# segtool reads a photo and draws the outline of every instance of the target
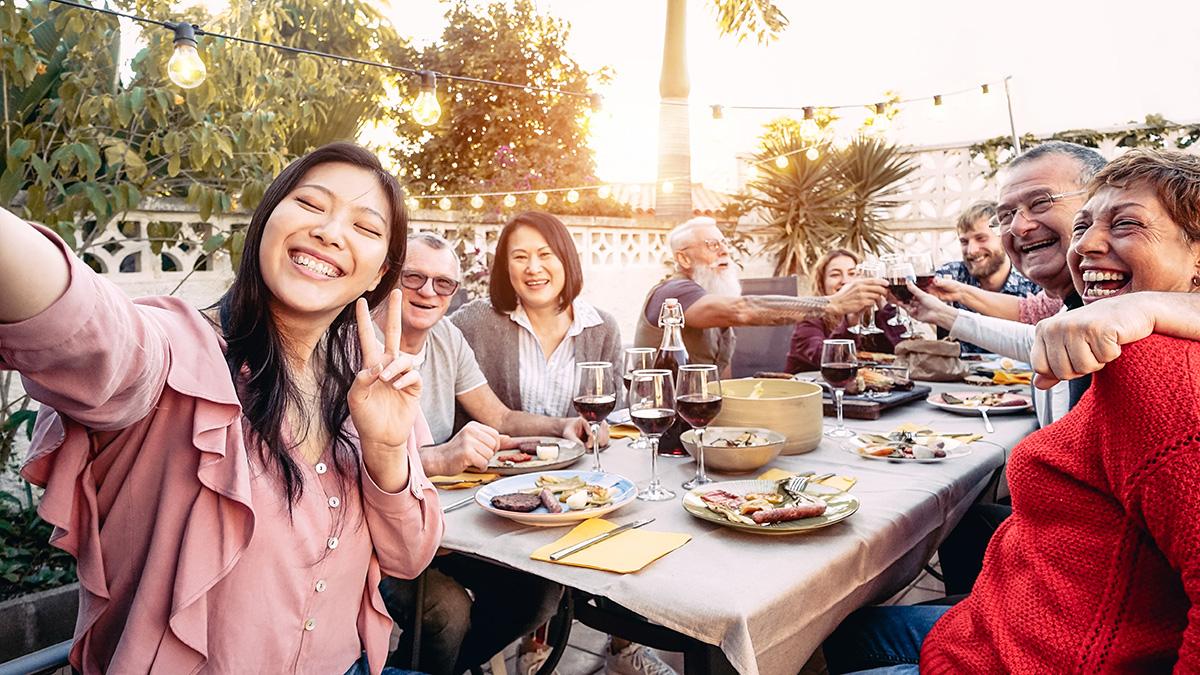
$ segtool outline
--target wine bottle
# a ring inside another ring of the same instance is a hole
[[[688,353],[683,340],[682,331],[684,324],[684,312],[677,298],[666,298],[660,311],[659,324],[663,331],[663,335],[654,365],[655,369],[669,370],[673,381],[677,378],[679,367],[688,363]],[[677,417],[671,427],[661,436],[658,446],[660,456],[675,457],[687,457],[688,453],[684,450],[680,438],[681,434],[689,428],[686,422]]]

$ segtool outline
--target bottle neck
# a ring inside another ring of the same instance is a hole
[[[669,322],[663,326],[663,336],[660,345],[660,350],[673,349],[685,349],[682,333],[682,326],[675,322]]]

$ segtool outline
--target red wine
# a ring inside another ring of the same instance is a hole
[[[623,378],[625,384],[625,388],[626,396],[632,390],[633,378],[632,373],[627,373]]]
[[[821,368],[821,373],[823,378],[831,387],[843,389],[855,379],[857,375],[858,365],[847,363],[833,363],[831,364],[823,364]]]
[[[694,428],[708,426],[720,411],[722,404],[722,397],[709,394],[686,394],[676,398],[676,409],[679,415],[690,425]]]
[[[660,435],[670,428],[675,419],[676,413],[672,408],[645,408],[632,411],[631,416],[633,422],[642,433],[648,435]]]
[[[654,367],[656,369],[670,370],[672,381],[677,377],[679,366],[688,364],[688,355],[685,349],[681,348],[661,348],[655,358]]]
[[[901,279],[897,280],[889,280],[889,289],[896,298],[903,302],[908,302],[912,300],[913,296],[906,283],[907,279]]]
[[[616,402],[616,395],[587,395],[575,397],[573,401],[576,411],[589,423],[596,424],[605,418],[614,409]]]
[[[932,286],[935,275],[931,274],[926,275],[917,275],[915,283],[921,290],[926,291]]]

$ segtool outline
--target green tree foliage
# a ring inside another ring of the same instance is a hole
[[[82,247],[97,229],[87,223],[103,223],[120,211],[135,208],[144,197],[185,197],[207,219],[211,214],[256,205],[271,178],[296,156],[324,142],[354,136],[384,93],[382,71],[208,37],[199,38],[199,49],[208,69],[208,79],[194,90],[181,90],[166,78],[166,63],[173,50],[171,31],[151,26],[144,27],[145,48],[132,60],[133,80],[123,86],[116,71],[120,28],[114,17],[36,0],[21,8],[6,2],[0,10],[0,59],[7,105],[4,111],[5,171],[0,177],[0,203],[31,219],[55,227],[68,241]],[[372,59],[402,50],[404,45],[367,0],[235,0],[226,14],[213,18],[198,10],[184,18],[210,31]],[[138,0],[108,3],[112,7],[155,18],[169,19],[161,2]],[[150,233],[157,245],[178,235],[165,225]],[[226,244],[235,254],[239,242],[215,237],[204,243],[209,251]]]
[[[765,221],[768,238],[766,248],[776,259],[776,275],[791,274],[806,275],[819,257],[830,248],[843,247],[859,252],[879,253],[891,249],[894,243],[884,227],[888,209],[895,207],[895,194],[916,167],[897,147],[877,138],[859,136],[843,151],[826,144],[819,146],[820,154],[813,160],[800,151],[809,145],[800,139],[798,125],[790,120],[770,123],[762,139],[762,148],[755,158],[758,163],[758,176],[749,182],[737,203],[740,213],[757,210]],[[786,167],[779,167],[770,159],[787,154],[789,160]]]
[[[765,45],[776,39],[781,32],[787,28],[790,22],[772,0],[713,0],[712,5],[716,15],[721,34],[735,37],[739,42],[752,37],[758,44]]]
[[[587,72],[566,51],[569,28],[563,21],[539,13],[532,0],[476,5],[456,0],[446,13],[447,22],[440,40],[421,52],[417,60],[424,69],[491,80],[521,83],[583,94],[578,96],[444,80],[438,82],[438,95],[443,111],[438,123],[425,128],[412,121],[407,105],[396,108],[390,118],[402,142],[394,151],[395,159],[404,169],[410,191],[416,194],[495,192],[597,184],[593,152],[588,144],[589,123],[593,116],[588,97],[594,84],[607,80],[607,71]],[[537,209],[565,213],[626,215],[629,209],[609,199],[601,200],[594,191],[581,191],[578,203],[568,204],[561,194],[551,195],[549,205],[537,206],[532,195],[517,195],[517,205],[507,211]],[[398,83],[409,99],[417,93],[418,81],[411,77]],[[486,199],[485,209],[493,211],[503,208],[499,196]],[[456,207],[467,208],[464,199]]]

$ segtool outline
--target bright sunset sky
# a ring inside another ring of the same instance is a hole
[[[711,7],[704,0],[688,0],[688,40],[692,111],[693,177],[719,189],[733,187],[737,153],[751,151],[763,123],[775,116],[771,113],[726,111],[724,121],[712,121],[709,105],[828,105],[870,103],[892,89],[909,98],[972,87],[972,94],[946,98],[945,120],[932,117],[932,104],[914,105],[901,114],[891,137],[898,142],[923,145],[971,141],[1009,133],[1002,88],[995,84],[989,97],[974,93],[981,82],[997,82],[1010,74],[1017,131],[1050,132],[1071,128],[1099,128],[1143,119],[1146,113],[1161,113],[1176,121],[1200,121],[1200,54],[1190,37],[1200,23],[1200,3],[1189,0],[1142,0],[1134,4],[1109,0],[1009,0],[982,3],[947,0],[830,2],[778,1],[792,24],[777,42],[765,47],[718,37]],[[666,7],[662,0],[536,0],[542,10],[571,23],[570,52],[588,69],[611,65],[616,77],[604,88],[605,114],[595,125],[593,141],[601,179],[615,182],[653,181],[656,163],[658,81]],[[445,6],[436,0],[389,0],[397,31],[422,45],[440,36]],[[855,126],[863,113],[850,112],[846,121]],[[194,0],[219,5],[223,0]]]

